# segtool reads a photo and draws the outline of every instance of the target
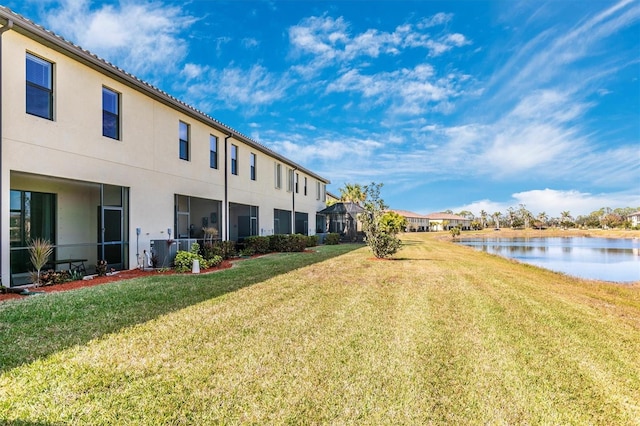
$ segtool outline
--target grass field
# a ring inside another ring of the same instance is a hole
[[[234,268],[209,275],[160,276],[0,303],[0,423],[35,424],[366,424],[640,424],[640,287],[581,280],[492,256],[439,239],[446,234],[405,234],[405,247],[391,261],[374,260],[366,247],[348,245],[319,247],[315,253],[279,254],[243,261]]]

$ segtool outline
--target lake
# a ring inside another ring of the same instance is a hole
[[[624,239],[577,237],[489,238],[467,238],[461,237],[458,242],[478,250],[498,255],[566,274],[587,279],[593,279],[623,283],[640,281],[640,239]]]

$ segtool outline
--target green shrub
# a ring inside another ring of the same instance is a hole
[[[325,237],[324,244],[329,245],[335,245],[339,244],[340,240],[340,235],[337,233],[327,233]]]
[[[214,242],[206,242],[202,249],[202,254],[205,259],[211,259],[215,256],[219,256],[223,259],[228,259],[236,255],[236,243],[233,241],[216,241]]]
[[[386,232],[379,232],[375,233],[368,233],[365,241],[372,251],[375,257],[380,258],[386,258],[396,253],[401,248],[401,241],[397,238],[395,234],[391,234]]]
[[[209,267],[213,267],[217,266],[221,264],[223,260],[221,256],[213,256],[212,258],[206,259],[207,262]]]
[[[270,251],[275,252],[281,252],[284,250],[282,250],[286,245],[286,241],[287,235],[285,234],[276,234],[268,236],[270,244]]]
[[[183,250],[177,252],[174,262],[175,270],[180,273],[188,272],[192,270],[193,265],[193,261],[197,259],[199,262],[200,267],[204,269],[208,268],[208,262],[200,254],[189,251],[181,251]]]
[[[318,236],[316,235],[311,235],[306,237],[306,247],[314,247],[318,245]]]
[[[265,254],[271,252],[270,246],[270,242],[269,237],[263,236],[251,236],[244,239],[245,248],[244,251],[249,250],[253,252],[249,255],[258,254]]]
[[[396,253],[401,247],[401,240],[397,237],[397,233],[404,229],[406,222],[402,217],[394,213],[387,212],[388,207],[380,197],[380,191],[383,184],[377,184],[373,183],[364,187],[364,191],[366,195],[366,200],[364,206],[365,212],[359,215],[365,234],[365,241],[374,254],[378,258],[386,258]]]
[[[307,244],[308,240],[307,236],[299,234],[292,234],[294,235],[289,235],[289,239],[287,247],[289,252],[303,252],[307,248]]]
[[[307,242],[307,237],[303,235],[297,234],[276,234],[268,237],[270,242],[270,247],[271,251],[276,252],[301,252],[305,250]]]
[[[245,247],[239,251],[239,255],[245,257],[249,257],[254,255],[255,254],[256,254],[255,250],[251,247]]]

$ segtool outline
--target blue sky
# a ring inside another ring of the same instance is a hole
[[[534,215],[545,211],[551,218],[568,209],[574,217],[605,207],[640,207],[640,1],[630,1],[324,1],[223,1],[211,0],[173,1],[3,0],[8,7],[141,78],[332,181],[327,190],[336,193],[346,183],[384,182],[382,197],[391,207],[425,214],[448,209],[491,213],[524,204]]]

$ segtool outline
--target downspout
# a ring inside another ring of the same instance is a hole
[[[231,133],[225,137],[224,162],[225,165],[224,170],[224,227],[224,234],[222,240],[227,242],[229,239],[229,215],[228,192],[228,140],[233,137]]]
[[[4,194],[2,191],[2,176],[3,172],[2,167],[2,153],[3,149],[2,147],[3,135],[2,131],[3,127],[2,118],[3,114],[2,105],[3,105],[2,98],[2,70],[3,66],[2,59],[2,35],[13,27],[13,21],[9,18],[6,23],[0,30],[0,199],[4,199]],[[3,261],[2,250],[2,243],[0,243],[0,286],[2,283],[2,265]],[[2,213],[3,209],[0,209],[0,237],[5,233],[2,225]]]
[[[298,184],[296,175],[297,167],[294,167],[292,173],[293,173],[293,177],[292,198],[292,223],[291,234],[295,234],[295,225],[296,227],[295,218],[295,193],[297,188],[297,184]]]

